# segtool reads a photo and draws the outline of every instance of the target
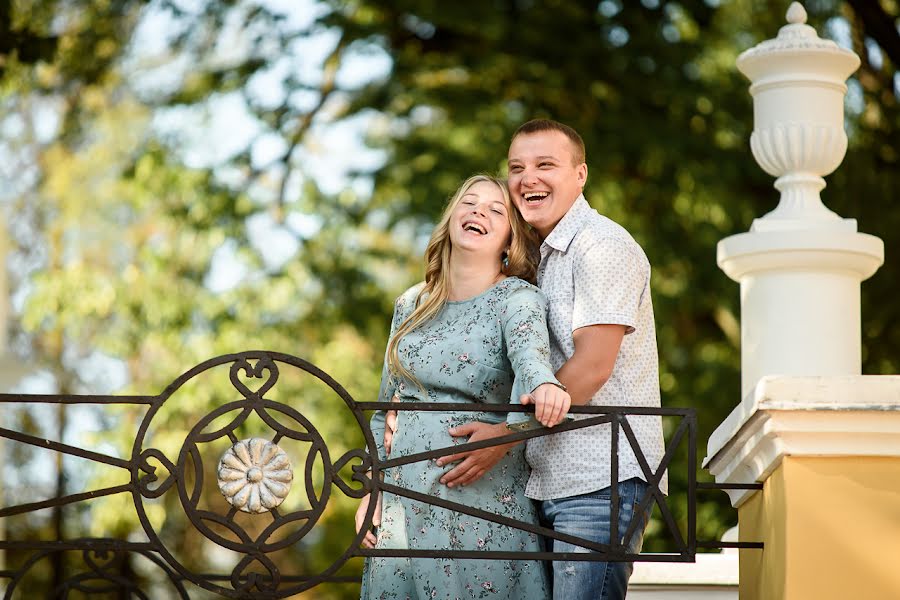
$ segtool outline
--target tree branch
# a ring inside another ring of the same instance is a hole
[[[292,134],[288,142],[288,147],[281,160],[285,163],[285,172],[280,183],[276,206],[278,221],[283,221],[286,190],[287,183],[293,170],[290,158],[296,148],[301,142],[310,128],[315,117],[324,106],[327,100],[336,89],[336,75],[341,63],[341,56],[350,43],[347,35],[343,34],[333,50],[323,62],[323,78],[319,91],[320,97],[316,105],[302,116],[298,125]]]
[[[883,52],[888,57],[895,68],[900,68],[900,35],[895,24],[897,16],[888,14],[882,7],[878,0],[848,0],[848,3],[863,23],[866,35],[876,41]]]

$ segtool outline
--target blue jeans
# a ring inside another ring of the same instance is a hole
[[[552,569],[553,595],[554,600],[617,600],[625,597],[628,581],[633,570],[633,563],[624,562],[554,561]],[[595,492],[566,498],[542,501],[541,506],[541,515],[543,523],[556,531],[604,544],[610,543],[610,487]],[[634,478],[619,483],[618,537],[626,553],[637,554],[641,550],[644,532],[649,520],[652,503],[640,514],[634,512],[646,493],[648,485],[644,481]],[[589,552],[590,550],[559,540],[546,540],[552,543],[552,552]],[[633,518],[640,519],[630,540],[622,540]]]

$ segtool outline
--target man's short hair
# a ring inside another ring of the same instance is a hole
[[[577,165],[585,162],[586,156],[585,144],[581,136],[572,128],[562,123],[548,119],[533,119],[521,125],[515,132],[512,137],[513,140],[520,135],[524,135],[547,131],[557,131],[565,135],[571,141],[573,148],[573,156],[574,164]]]

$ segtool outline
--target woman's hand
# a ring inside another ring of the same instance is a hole
[[[528,395],[523,395],[520,400],[522,405],[535,404],[535,417],[543,426],[550,427],[561,423],[570,408],[571,402],[570,394],[558,386],[550,383],[543,383],[536,388]]]
[[[356,512],[355,520],[357,534],[362,528],[365,520],[369,505],[371,494],[367,494],[361,501]],[[375,510],[373,517],[372,524],[376,527],[380,526],[382,509],[381,502],[381,495],[379,492],[377,499]],[[369,530],[366,534],[362,541],[362,546],[370,549],[375,547],[377,539],[374,533]]]
[[[390,456],[392,445],[392,440],[397,429],[397,421],[398,423],[397,411],[392,410],[388,412],[387,410],[383,440],[386,456]]]

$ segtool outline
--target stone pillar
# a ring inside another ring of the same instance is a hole
[[[776,37],[740,54],[736,65],[752,82],[750,89],[754,102],[754,129],[751,139],[752,154],[766,172],[776,177],[775,186],[782,194],[775,210],[755,220],[749,232],[725,238],[718,245],[718,264],[728,276],[741,284],[742,396],[749,394],[762,376],[773,374],[798,375],[844,375],[861,373],[859,282],[871,276],[883,262],[883,242],[874,236],[858,233],[855,219],[843,219],[823,205],[819,193],[826,185],[822,177],[834,171],[844,158],[848,140],[843,128],[843,101],[847,88],[844,81],[860,64],[855,53],[838,47],[834,42],[820,39],[813,28],[805,24],[806,12],[796,1],[787,12],[788,23]]]
[[[900,572],[893,557],[900,557],[900,376],[833,376],[825,377],[763,377],[754,390],[710,437],[705,465],[719,483],[764,482],[763,491],[730,491],[732,503],[738,510],[741,541],[763,541],[764,549],[739,550],[740,600],[782,600],[805,599],[828,600],[900,598]]]
[[[763,541],[764,550],[740,550],[740,600],[900,598],[900,572],[892,558],[900,555],[900,376],[861,376],[859,283],[874,273],[883,261],[883,241],[858,232],[855,220],[841,218],[823,205],[819,193],[826,185],[822,178],[840,165],[848,143],[843,128],[844,81],[860,64],[857,55],[819,37],[806,22],[806,11],[795,1],[778,36],[745,52],[738,59],[738,67],[751,81],[754,110],[753,155],[762,168],[773,176],[781,197],[777,208],[754,222],[750,231],[720,241],[717,264],[741,286],[742,370],[742,402],[710,437],[705,465],[720,483],[763,482],[763,491],[730,491],[732,503],[738,509],[741,541]]]

